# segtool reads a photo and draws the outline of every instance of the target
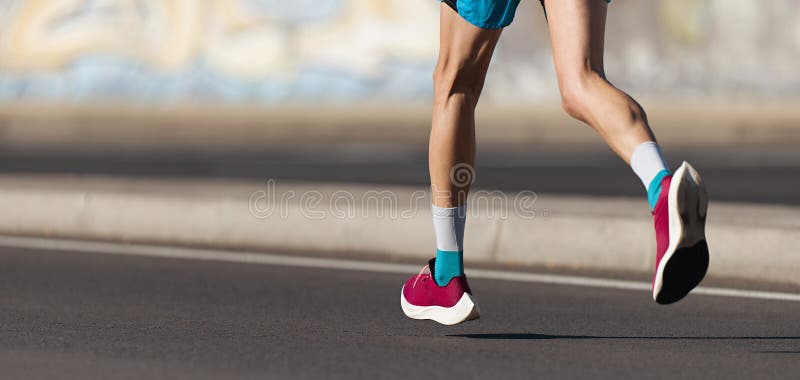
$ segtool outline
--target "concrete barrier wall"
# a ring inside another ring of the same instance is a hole
[[[275,183],[251,181],[162,180],[81,176],[48,177],[0,176],[0,236],[27,236],[149,244],[262,251],[313,252],[334,256],[351,255],[378,260],[402,259],[420,261],[429,258],[435,242],[431,225],[430,196],[418,188],[354,185]],[[567,197],[547,194],[486,192],[479,202],[473,193],[466,245],[470,262],[513,267],[534,266],[552,268],[653,273],[655,244],[651,219],[644,199]],[[709,205],[708,238],[711,251],[710,276],[794,285],[800,285],[797,269],[798,259],[795,247],[800,243],[800,208],[714,202]]]
[[[100,2],[81,0],[7,0],[0,2],[0,103],[23,101],[86,102],[106,101],[155,103],[216,102],[268,105],[317,102],[423,102],[431,97],[430,78],[438,43],[438,3],[434,0],[109,0]],[[607,76],[637,95],[669,99],[800,99],[800,71],[796,70],[800,53],[800,2],[793,0],[616,0],[610,8],[607,38]],[[545,22],[536,0],[523,1],[515,24],[505,32],[491,71],[486,100],[503,104],[557,100],[557,95]]]

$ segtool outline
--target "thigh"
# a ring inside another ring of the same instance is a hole
[[[478,27],[465,20],[454,10],[442,2],[440,21],[440,34],[439,69],[453,69],[464,74],[470,74],[479,75],[481,71],[486,71],[492,55],[503,29],[486,29]]]
[[[574,75],[579,75],[592,71],[604,76],[603,60],[605,24],[608,4],[603,0],[549,0],[544,2],[548,20],[551,42],[556,70],[560,83]]]

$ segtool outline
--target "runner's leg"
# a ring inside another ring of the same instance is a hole
[[[564,108],[569,114],[593,127],[620,157],[630,164],[647,189],[648,197],[653,213],[656,235],[656,264],[653,282],[653,299],[662,304],[675,302],[683,298],[703,279],[708,266],[709,256],[704,231],[706,217],[707,197],[704,185],[698,173],[688,163],[684,163],[672,177],[667,169],[642,107],[628,95],[614,87],[605,77],[603,64],[604,36],[607,8],[607,3],[602,0],[546,0],[544,4],[547,13],[557,75]]]
[[[602,0],[560,0],[544,2],[548,18],[555,65],[564,108],[567,113],[593,127],[613,150],[633,168],[647,190],[650,207],[654,208],[661,190],[661,180],[669,174],[642,107],[630,96],[612,85],[605,77],[603,60],[605,23],[608,4]]]
[[[624,160],[629,163],[635,148],[641,143],[656,140],[649,127],[645,113],[641,106],[627,94],[613,86],[605,77],[603,60],[605,24],[608,5],[603,0],[553,0],[545,2],[557,76],[564,110],[575,118],[586,123],[596,130],[616,153]]]
[[[477,27],[463,19],[451,8],[442,3],[441,12],[440,52],[434,74],[434,99],[432,125],[429,146],[429,168],[433,200],[434,225],[437,241],[437,255],[435,275],[438,283],[444,286],[451,278],[463,274],[463,239],[466,214],[466,200],[474,174],[473,169],[475,157],[475,110],[495,46],[503,29],[485,29]]]
[[[439,56],[434,75],[434,106],[430,139],[429,164],[433,201],[432,209],[437,248],[436,257],[419,274],[407,279],[401,293],[401,307],[408,318],[433,320],[443,324],[452,325],[479,318],[480,310],[471,292],[463,268],[463,241],[466,216],[466,199],[471,183],[475,152],[475,125],[474,114],[494,48],[500,36],[502,28],[512,21],[518,0],[453,0],[441,5],[441,39]],[[466,171],[464,176],[453,172],[454,168]]]
[[[470,185],[456,186],[450,178],[452,168],[460,164],[473,165],[475,157],[475,127],[474,112],[481,92],[492,55],[502,29],[484,29],[474,26],[462,18],[448,6],[441,4],[440,51],[434,74],[434,94],[433,117],[429,148],[429,168],[432,187],[438,192],[434,198],[434,205],[441,207],[454,207],[464,205]]]

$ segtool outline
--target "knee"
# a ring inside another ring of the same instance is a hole
[[[571,86],[561,89],[561,102],[563,110],[569,115],[578,120],[583,120],[585,112],[585,95],[578,86]]]
[[[603,80],[602,76],[595,71],[590,70],[574,74],[566,75],[559,78],[559,85],[561,96],[562,107],[566,113],[576,119],[583,121],[587,121],[591,105],[590,99],[593,95],[594,90],[597,88],[597,82]]]
[[[452,100],[464,102],[474,108],[480,95],[483,82],[480,70],[465,62],[446,60],[440,60],[433,72],[434,90],[434,102],[437,104],[444,104]]]

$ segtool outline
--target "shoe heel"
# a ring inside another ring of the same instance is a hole
[[[692,246],[705,239],[705,232],[704,228],[707,203],[707,197],[703,189],[702,183],[698,184],[696,180],[699,176],[692,166],[687,162],[684,161],[673,177],[673,183],[676,187],[675,190],[675,201],[680,220],[680,233],[679,237],[680,243],[675,247],[684,248]]]
[[[676,199],[679,215],[684,224],[688,222],[690,206],[688,203],[690,196],[689,192],[690,190],[687,181],[688,177],[687,168],[688,163],[684,162],[678,169],[673,177],[673,182],[676,178],[678,183],[674,182],[672,183],[677,186],[676,193]]]
[[[470,294],[470,298],[473,304],[473,305],[472,309],[468,315],[465,320],[465,322],[468,321],[474,320],[480,318],[480,309],[477,303],[474,298]]]
[[[708,201],[708,197],[707,190],[705,186],[704,182],[699,174],[694,167],[687,163],[689,174],[697,190],[698,194],[698,199],[697,212],[703,222],[707,218]]]

